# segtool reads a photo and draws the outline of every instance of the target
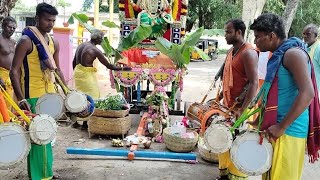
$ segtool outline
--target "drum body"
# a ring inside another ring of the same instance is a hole
[[[268,171],[272,164],[273,149],[271,143],[264,137],[261,144],[259,144],[260,140],[261,140],[259,134],[254,132],[247,132],[239,136],[238,136],[232,144],[230,151],[231,159],[232,161],[239,171],[250,176],[257,176],[262,174]]]
[[[52,117],[56,120],[59,120],[63,115],[65,111],[65,107],[64,100],[62,96],[56,93],[49,93],[40,97],[37,101],[35,111],[36,109],[36,114],[47,114]]]
[[[217,153],[218,154],[223,153],[229,150],[232,144],[233,139],[233,135],[230,130],[230,125],[228,122],[224,121],[217,121],[219,122],[211,123],[211,124],[206,130],[204,134],[204,143],[207,148],[213,153]]]
[[[187,116],[189,120],[195,120],[200,122],[201,126],[201,134],[203,134],[208,127],[213,123],[211,122],[224,121],[229,121],[234,119],[233,115],[231,111],[228,110],[230,109],[220,103],[213,100],[212,102],[204,104],[198,103],[194,103],[190,105],[187,112]]]
[[[65,102],[66,109],[72,113],[73,113],[78,117],[84,118],[90,116],[94,111],[94,103],[93,99],[89,96],[83,93],[75,91],[72,91],[67,94],[67,96]]]
[[[38,115],[33,118],[29,127],[29,132],[31,140],[35,143],[39,145],[44,145],[49,143],[56,137],[57,129],[57,125],[55,120],[50,116],[46,114],[42,114]]]
[[[27,156],[29,152],[31,147],[30,138],[28,134],[23,127],[14,123],[5,123],[0,125],[0,169],[6,169],[14,167],[22,162]]]

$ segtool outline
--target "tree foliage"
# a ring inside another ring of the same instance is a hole
[[[226,21],[233,18],[241,18],[242,0],[202,0],[189,0],[188,12],[189,16],[187,20],[187,30],[190,30],[194,24],[198,19],[199,27],[201,27],[202,26],[207,29],[218,28],[223,28]]]
[[[84,0],[82,7],[82,10],[86,12],[87,11],[88,11],[92,8],[94,4],[94,0]],[[109,12],[109,7],[101,6],[102,2],[102,0],[99,0],[99,12]],[[118,7],[119,2],[118,0],[114,0],[114,13],[118,13],[119,11],[119,7]]]

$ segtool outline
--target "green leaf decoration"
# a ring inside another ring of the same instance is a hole
[[[132,31],[131,31],[127,37],[122,38],[122,39],[119,45],[118,50],[121,51],[129,49],[129,48],[137,46],[138,44],[144,40],[149,37],[152,32],[152,26],[142,24],[142,25],[139,26]]]
[[[114,54],[113,53],[113,48],[110,44],[107,37],[104,37],[102,42],[101,45],[101,46],[105,52],[107,56]]]
[[[183,41],[181,44],[181,45],[188,46],[195,46],[198,42],[203,33],[204,29],[202,26],[201,28],[200,28],[193,32],[188,35],[187,36]]]
[[[118,25],[113,22],[109,21],[104,21],[106,22],[102,22],[102,26],[103,25],[110,28],[120,28]]]
[[[211,60],[211,59],[207,54],[202,51],[204,50],[199,49],[199,48],[194,46],[193,48],[192,46],[192,50],[196,51],[200,56],[202,60]]]

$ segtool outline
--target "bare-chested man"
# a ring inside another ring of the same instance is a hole
[[[79,45],[76,51],[73,62],[74,74],[75,85],[76,89],[89,95],[94,99],[98,99],[100,97],[100,93],[97,79],[96,78],[96,74],[97,68],[93,67],[93,63],[96,58],[104,65],[109,69],[114,70],[131,70],[131,68],[126,66],[125,67],[121,67],[110,64],[103,54],[95,45],[101,44],[104,36],[103,32],[99,30],[95,30],[95,31],[91,33],[91,40],[83,43]],[[87,123],[85,120],[82,127],[83,129],[87,128]],[[74,126],[75,127],[79,124],[75,123]]]
[[[2,26],[2,32],[0,36],[0,76],[3,80],[5,85],[6,85],[6,90],[11,97],[13,97],[13,89],[11,85],[11,81],[9,75],[9,73],[14,55],[15,47],[16,42],[11,37],[15,31],[16,27],[17,27],[16,22],[16,20],[12,17],[8,16],[3,19]],[[11,107],[10,104],[6,101],[8,109],[12,108]]]

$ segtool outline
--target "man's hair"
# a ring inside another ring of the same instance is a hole
[[[94,40],[99,39],[104,37],[104,33],[100,30],[94,30],[91,34],[91,39]]]
[[[232,19],[228,21],[227,20],[226,24],[231,23],[232,23],[235,30],[235,31],[240,30],[242,32],[242,36],[244,36],[246,30],[246,26],[244,22],[240,19]]]
[[[49,4],[45,3],[39,3],[36,8],[36,15],[39,16],[43,15],[43,13],[47,13],[51,15],[58,15],[58,12],[56,8]]]
[[[270,33],[273,32],[277,35],[277,37],[281,39],[285,39],[286,37],[284,25],[282,18],[280,16],[270,13],[260,15],[257,19],[254,20],[253,24],[251,24],[250,29],[262,32]]]
[[[16,20],[12,17],[10,16],[8,16],[4,18],[2,22],[2,28],[3,28],[9,24],[9,22],[14,22],[16,25]]]
[[[312,33],[315,33],[316,38],[318,36],[318,32],[319,28],[316,24],[311,23],[311,24],[306,25],[304,29],[310,29]]]

